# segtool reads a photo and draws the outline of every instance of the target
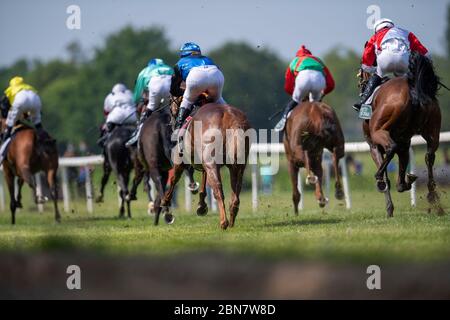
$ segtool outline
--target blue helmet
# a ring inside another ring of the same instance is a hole
[[[186,57],[194,54],[201,55],[201,51],[200,46],[195,43],[191,42],[187,42],[189,43],[185,43],[180,49],[180,51],[179,53],[180,57]]]
[[[164,61],[161,59],[155,58],[157,59],[151,59],[148,63],[148,67],[154,66],[156,65],[160,65],[164,64]]]

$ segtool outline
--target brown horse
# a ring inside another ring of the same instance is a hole
[[[343,133],[338,119],[333,109],[324,103],[320,102],[302,102],[293,111],[287,122],[284,137],[284,144],[289,165],[289,171],[293,188],[293,199],[295,214],[298,214],[298,205],[300,201],[301,195],[298,189],[298,172],[301,167],[305,167],[307,172],[307,184],[315,184],[315,195],[320,207],[325,207],[328,201],[324,196],[322,186],[323,169],[322,166],[322,157],[324,148],[328,149],[333,155],[333,165],[336,179],[335,188],[335,196],[338,200],[342,200],[344,196],[339,168],[339,161],[344,155],[344,148],[345,142]]]
[[[372,104],[373,112],[371,119],[363,122],[363,130],[367,141],[371,148],[371,155],[378,169],[375,175],[378,191],[385,193],[386,207],[388,217],[393,217],[394,207],[390,193],[390,183],[386,168],[396,153],[399,158],[399,173],[397,183],[397,192],[403,192],[411,189],[412,184],[417,177],[406,173],[409,160],[409,151],[412,135],[419,134],[427,141],[427,152],[425,158],[428,171],[428,200],[430,204],[437,208],[438,213],[443,214],[443,210],[440,205],[433,174],[433,167],[435,159],[435,154],[439,145],[439,137],[441,125],[441,114],[439,104],[436,97],[440,82],[434,71],[432,61],[425,57],[417,54],[412,54],[410,60],[410,67],[407,77],[396,77],[382,84],[376,93]]]
[[[169,182],[170,186],[165,195],[155,218],[155,225],[157,225],[162,208],[170,205],[175,187],[186,167],[192,166],[197,170],[202,172],[202,180],[199,195],[198,215],[205,215],[208,211],[206,201],[206,182],[211,187],[218,204],[220,215],[220,225],[223,230],[234,226],[236,217],[238,213],[240,204],[240,195],[244,173],[248,159],[250,147],[250,139],[246,134],[251,127],[244,113],[237,108],[227,105],[221,105],[204,101],[207,103],[198,109],[186,130],[191,139],[184,139],[183,148],[187,150],[182,162],[175,160],[174,174]],[[230,206],[230,220],[227,219],[220,169],[224,166],[228,167],[230,174],[231,190],[232,190]],[[219,149],[207,153],[207,145],[213,141],[207,137],[210,128],[219,134],[221,139]],[[177,114],[181,99],[174,99],[172,106],[172,117]]]
[[[15,130],[7,151],[3,164],[5,179],[7,183],[10,195],[10,207],[12,218],[12,224],[14,225],[16,221],[15,217],[16,209],[21,207],[20,195],[16,200],[14,178],[18,176],[19,184],[19,196],[22,184],[25,182],[30,186],[36,196],[36,202],[41,205],[46,200],[41,196],[36,195],[36,183],[33,175],[44,170],[51,191],[51,195],[54,205],[55,221],[59,223],[61,219],[57,203],[58,195],[57,182],[58,154],[56,142],[48,136],[38,140],[35,129],[20,124]]]

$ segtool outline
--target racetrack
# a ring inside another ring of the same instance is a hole
[[[153,219],[147,215],[145,197],[140,193],[140,200],[133,203],[133,220],[121,220],[117,218],[118,211],[115,185],[111,182],[104,204],[96,205],[94,214],[86,213],[84,199],[73,202],[73,212],[64,214],[61,225],[54,224],[51,207],[47,205],[45,214],[38,214],[30,203],[25,202],[25,208],[17,216],[17,225],[11,227],[9,213],[0,214],[0,266],[17,265],[18,260],[29,266],[23,273],[28,287],[23,287],[25,296],[33,297],[33,281],[52,287],[51,274],[68,264],[88,265],[88,270],[101,274],[101,270],[111,269],[103,283],[92,285],[95,290],[89,291],[92,297],[128,297],[120,295],[122,283],[148,281],[156,288],[130,287],[130,297],[175,298],[233,297],[252,298],[334,298],[383,297],[388,298],[448,297],[450,285],[439,281],[450,262],[450,220],[448,215],[442,216],[427,212],[426,189],[418,188],[418,208],[410,208],[409,193],[400,194],[392,192],[396,209],[394,218],[387,220],[384,208],[384,196],[374,191],[370,161],[364,157],[365,172],[363,176],[351,178],[353,208],[349,212],[342,203],[332,198],[326,210],[319,209],[310,190],[305,192],[305,211],[294,217],[291,201],[290,188],[284,166],[275,178],[274,195],[260,195],[260,210],[252,214],[250,192],[245,192],[241,200],[242,205],[235,229],[220,231],[218,214],[210,212],[205,218],[175,208],[176,221],[174,225],[153,226]],[[373,264],[379,265],[383,270],[390,270],[389,279],[398,279],[397,286],[379,296],[371,296],[365,286],[354,288],[367,278],[366,267]],[[227,283],[209,290],[180,289],[180,283],[195,283],[199,281],[220,282],[228,275],[235,281],[248,279],[247,284],[258,283],[258,274],[273,279],[264,278],[265,291],[229,289]],[[167,276],[162,280],[156,274],[166,272],[166,265],[174,265],[186,276],[185,282],[173,281]],[[12,278],[14,283],[6,282],[2,294],[17,297],[21,295],[6,288],[21,288],[16,269]],[[439,189],[446,212],[450,213],[450,194],[446,185]],[[288,281],[295,277],[321,279],[304,284]],[[349,291],[334,291],[329,288],[348,285]],[[111,291],[105,292],[104,283],[111,283]],[[160,271],[146,273],[143,266]],[[35,265],[40,277],[32,276]],[[48,297],[62,288],[54,287]],[[141,270],[134,275],[124,270]],[[98,183],[98,172],[94,172],[94,180]],[[340,276],[325,277],[334,272]],[[432,276],[432,280],[424,280],[426,275]],[[202,267],[193,273],[199,263]],[[184,203],[181,196],[178,203]],[[226,178],[224,184],[228,192]],[[63,297],[72,298],[64,293]]]

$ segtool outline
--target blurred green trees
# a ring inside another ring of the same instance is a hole
[[[37,88],[43,101],[44,124],[55,137],[62,143],[86,141],[90,147],[95,148],[98,126],[103,122],[103,100],[115,83],[122,82],[132,89],[137,75],[151,58],[158,57],[165,59],[171,65],[177,61],[177,56],[163,30],[155,27],[137,30],[127,27],[109,36],[102,47],[96,48],[92,58],[88,59],[78,43],[70,43],[67,47],[69,58],[65,60],[54,60],[47,62],[19,60],[11,66],[0,68],[0,86],[3,90],[7,87],[9,79],[16,75],[21,75],[28,82]],[[229,42],[206,54],[211,56],[224,72],[225,78],[224,98],[231,104],[245,110],[254,128],[272,128],[277,120],[268,121],[268,117],[287,103],[289,97],[283,90],[285,68],[289,61],[283,61],[276,53],[240,42]],[[341,120],[348,141],[362,139],[360,122],[351,107],[358,95],[356,74],[358,70],[360,58],[359,53],[341,48],[335,48],[322,57],[336,79],[336,90],[324,99],[335,108]],[[450,54],[446,57],[433,56],[437,70],[444,83],[450,86]],[[443,122],[443,130],[450,130],[450,93],[442,89],[440,99],[444,117]]]

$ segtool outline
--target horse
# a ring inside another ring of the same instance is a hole
[[[196,103],[199,107],[186,128],[186,132],[191,138],[182,140],[183,149],[191,150],[189,155],[175,160],[174,173],[169,182],[169,187],[155,216],[155,225],[158,225],[159,216],[164,207],[167,211],[173,196],[174,189],[186,167],[192,166],[196,170],[202,172],[202,180],[200,185],[199,200],[197,214],[201,216],[207,214],[208,209],[205,201],[206,195],[206,182],[211,187],[218,204],[220,215],[220,227],[224,230],[235,225],[235,220],[240,208],[240,194],[242,187],[243,175],[247,164],[250,147],[250,140],[246,133],[252,128],[246,116],[241,110],[229,105],[220,105],[205,98]],[[232,194],[229,210],[230,214],[230,220],[227,219],[220,169],[224,166],[229,169]],[[223,151],[215,150],[211,153],[213,159],[210,159],[205,151],[209,142],[206,136],[210,128],[221,134],[220,146]],[[176,118],[182,97],[173,99],[171,110],[172,118]],[[197,132],[196,124],[201,124],[201,132]],[[196,159],[201,160],[196,163]]]
[[[336,180],[335,185],[335,198],[341,201],[344,197],[341,175],[339,168],[339,160],[345,156],[345,141],[341,126],[336,114],[332,108],[325,103],[304,101],[299,104],[292,112],[286,124],[286,129],[283,137],[283,141],[287,156],[289,172],[293,189],[293,201],[295,214],[298,215],[298,205],[302,196],[298,189],[298,172],[301,167],[305,167],[307,172],[306,184],[315,185],[315,195],[320,208],[324,208],[328,201],[323,194],[322,183],[323,172],[322,163],[322,157],[324,148],[328,149],[332,154],[333,158],[333,166]]]
[[[372,105],[373,110],[371,119],[363,122],[363,130],[366,140],[370,147],[370,153],[377,167],[375,178],[378,191],[385,194],[387,217],[393,217],[394,207],[390,192],[390,182],[387,171],[387,166],[397,153],[399,160],[399,172],[397,182],[397,192],[404,192],[410,190],[417,177],[412,174],[406,174],[409,161],[409,152],[412,136],[419,133],[425,140],[427,144],[427,150],[425,158],[428,172],[428,191],[427,198],[430,205],[429,212],[434,206],[439,214],[445,214],[440,204],[433,173],[433,168],[435,160],[435,154],[439,146],[439,138],[441,126],[441,114],[437,96],[440,82],[438,77],[435,73],[432,61],[426,57],[412,52],[410,57],[409,70],[406,76],[395,77],[383,83],[375,94]],[[360,84],[364,86],[364,80],[368,76],[360,72]]]
[[[167,110],[167,106],[152,113],[148,119],[144,123],[141,130],[141,134],[138,141],[138,158],[143,165],[146,173],[154,182],[156,190],[156,197],[153,202],[149,204],[149,209],[151,213],[157,212],[161,204],[161,199],[164,194],[169,176],[169,172],[172,168],[171,155],[171,143],[170,139],[172,132],[171,125],[171,116]],[[198,185],[194,179],[194,170],[188,166],[185,170],[190,182],[189,187],[192,194],[198,194]],[[174,217],[169,212],[165,212],[166,223],[171,224],[174,222]]]
[[[57,173],[59,162],[56,140],[52,139],[46,132],[38,136],[34,127],[26,122],[26,120],[19,120],[14,129],[11,140],[7,148],[5,157],[2,163],[4,172],[5,180],[7,184],[10,196],[10,201],[11,221],[12,225],[16,225],[16,209],[22,207],[21,198],[21,189],[23,184],[26,183],[31,187],[37,204],[43,204],[46,200],[43,196],[36,193],[36,183],[34,175],[41,171],[45,172],[46,178],[51,191],[51,196],[54,208],[55,220],[58,224],[62,221],[58,206],[58,196]],[[18,192],[16,198],[14,178],[18,177]],[[2,127],[6,126],[3,118]]]
[[[131,198],[128,186],[131,172],[134,166],[134,155],[125,144],[135,129],[134,126],[122,125],[114,128],[104,145],[104,155],[103,174],[101,182],[100,194],[96,200],[97,203],[103,202],[104,192],[105,187],[109,179],[111,172],[114,172],[118,180],[120,200],[119,218],[124,218],[125,214],[125,203],[128,218],[131,219],[131,210],[130,206]],[[139,184],[140,181],[136,182],[137,178],[135,177],[133,184]]]

